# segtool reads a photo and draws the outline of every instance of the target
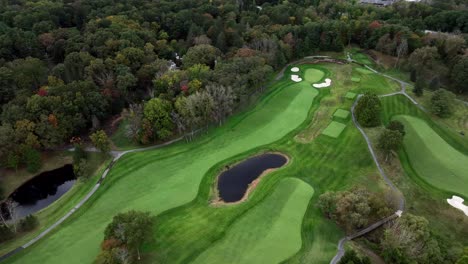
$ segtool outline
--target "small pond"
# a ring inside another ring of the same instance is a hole
[[[218,185],[219,197],[225,202],[237,202],[243,198],[250,184],[261,175],[264,171],[281,167],[286,164],[288,160],[284,155],[271,153],[268,153],[250,158],[228,169],[221,174],[218,179]]]
[[[16,217],[20,218],[32,214],[48,206],[67,192],[73,185],[77,181],[73,171],[73,167],[70,163],[60,168],[53,170],[44,172],[33,178],[25,183],[13,192],[9,197],[11,199],[18,204],[15,210]]]

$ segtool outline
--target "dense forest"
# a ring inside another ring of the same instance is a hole
[[[239,0],[160,0],[154,1],[110,0],[1,0],[0,8],[0,165],[12,169],[23,165],[35,169],[40,151],[54,149],[69,144],[72,137],[81,136],[98,129],[111,117],[123,112],[128,122],[128,136],[143,144],[169,139],[175,135],[192,132],[209,124],[219,124],[255,92],[261,90],[274,71],[284,66],[287,62],[323,51],[341,52],[350,44],[404,59],[398,65],[422,85],[434,88],[442,87],[459,94],[468,92],[465,82],[468,78],[468,58],[465,51],[468,29],[468,16],[466,0],[434,0],[431,4],[400,1],[386,8],[359,4],[358,1],[332,0],[247,1]],[[425,34],[425,30],[440,31],[445,34]]]

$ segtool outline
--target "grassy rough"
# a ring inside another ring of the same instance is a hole
[[[404,147],[413,168],[420,176],[430,184],[442,189],[460,194],[468,198],[468,174],[466,172],[468,161],[468,156],[458,151],[452,147],[445,141],[425,122],[421,119],[415,117],[403,115],[393,117],[397,120],[401,121],[405,126],[407,133],[404,138]]]
[[[271,195],[259,204],[254,207],[239,219],[227,230],[224,238],[216,243],[198,257],[194,262],[206,264],[211,263],[278,263],[285,260],[293,255],[300,249],[302,244],[301,233],[301,223],[308,204],[313,194],[313,188],[302,180],[291,178],[281,180]]]
[[[339,122],[333,121],[323,130],[322,134],[333,138],[338,138],[342,132],[346,127],[346,125]]]

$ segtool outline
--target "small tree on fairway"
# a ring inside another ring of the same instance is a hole
[[[376,126],[380,124],[380,118],[381,104],[379,99],[376,95],[372,94],[366,94],[360,98],[355,109],[355,112],[357,120],[362,126],[367,127],[372,127]]]
[[[104,130],[99,130],[90,135],[90,138],[94,146],[102,152],[106,154],[110,151],[110,143],[107,135]]]
[[[152,231],[154,223],[154,218],[147,212],[132,211],[129,212],[117,214],[112,221],[107,227],[105,231],[105,243],[109,245],[108,241],[116,239],[117,243],[112,243],[114,246],[103,247],[103,249],[111,250],[113,253],[115,248],[127,248],[130,253],[134,256],[137,255],[138,261],[140,258],[140,249],[143,244],[150,241],[152,238]]]
[[[435,92],[434,93],[431,98],[431,105],[430,109],[433,114],[443,118],[449,117],[452,113],[453,111],[454,97],[456,97],[452,93],[448,91],[443,89],[440,89]]]
[[[397,151],[400,147],[402,143],[403,138],[402,134],[399,131],[386,129],[380,134],[378,141],[378,148],[382,151],[385,156],[385,161],[389,161],[393,152],[393,151]]]
[[[406,134],[404,125],[399,121],[395,120],[393,120],[387,125],[387,129],[400,132],[402,135],[403,137]]]

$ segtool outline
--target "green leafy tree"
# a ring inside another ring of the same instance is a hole
[[[340,260],[338,263],[341,264],[370,264],[371,262],[369,258],[365,256],[366,257],[361,258],[358,256],[354,250],[346,250],[345,254],[344,255]]]
[[[336,210],[336,194],[333,192],[327,192],[319,196],[318,204],[317,205],[326,216],[326,217],[331,219],[334,215]]]
[[[397,131],[403,136],[406,134],[404,125],[400,121],[394,120],[392,120],[387,126],[386,128],[390,130]]]
[[[42,162],[40,153],[36,150],[31,148],[28,148],[25,152],[24,157],[25,155],[25,159],[26,167],[28,172],[33,173],[37,172],[42,166]]]
[[[431,98],[430,109],[433,114],[440,117],[445,118],[449,117],[453,112],[453,105],[455,104],[454,100],[455,96],[450,92],[446,90],[442,89],[440,89],[433,93],[433,94]]]
[[[102,152],[102,153],[107,154],[110,150],[110,142],[106,133],[104,130],[98,130],[90,135],[90,138],[94,146]]]
[[[468,247],[465,247],[463,252],[460,258],[457,260],[456,264],[468,264]]]
[[[173,133],[174,125],[171,118],[172,104],[168,101],[158,98],[153,98],[144,105],[143,115],[145,120],[150,124],[153,132],[153,139],[166,139],[170,137]]]
[[[356,116],[357,120],[362,126],[367,127],[373,127],[379,125],[380,123],[381,102],[377,96],[373,94],[366,94],[360,98],[356,106],[355,111]]]
[[[468,89],[466,81],[468,80],[468,57],[465,56],[460,59],[459,60],[454,66],[451,73],[451,79],[453,83],[453,88],[459,93],[467,93]]]
[[[384,230],[384,234],[382,238],[381,243],[384,253],[384,260],[388,263],[443,263],[440,249],[437,241],[432,237],[428,220],[421,216],[413,215],[409,213],[405,213],[402,217],[398,219]]]
[[[183,59],[183,64],[186,69],[196,64],[203,64],[208,66],[212,69],[214,67],[216,58],[221,54],[218,49],[210,45],[205,44],[201,44],[190,48],[184,56]]]
[[[397,130],[393,130],[385,129],[380,135],[378,139],[378,143],[377,146],[382,152],[385,156],[385,161],[389,161],[393,153],[394,152],[398,150],[401,146],[403,141],[403,135]]]
[[[106,228],[104,233],[105,237],[105,240],[109,240],[114,239],[124,244],[129,250],[132,255],[136,255],[139,261],[140,257],[140,249],[142,245],[152,240],[153,228],[155,219],[147,212],[132,211],[124,213],[120,213],[113,217],[112,221]]]

